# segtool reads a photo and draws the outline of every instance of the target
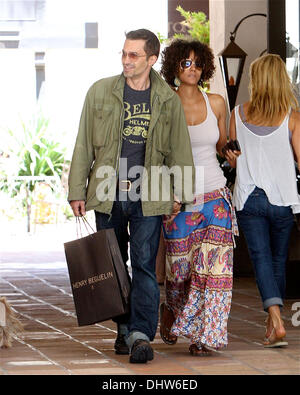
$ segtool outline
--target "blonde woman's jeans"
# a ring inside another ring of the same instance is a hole
[[[254,269],[257,284],[263,303],[264,310],[267,311],[270,306],[275,305],[282,307],[285,294],[285,267],[288,255],[289,238],[293,225],[294,218],[290,207],[278,206],[270,204],[266,195],[262,189],[256,187],[254,191],[249,196],[242,211],[237,211],[237,216],[239,225],[242,229],[248,246],[249,253]]]

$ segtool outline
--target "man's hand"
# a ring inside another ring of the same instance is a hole
[[[85,216],[86,213],[85,208],[85,201],[83,200],[72,200],[74,201],[70,201],[70,204],[74,214],[77,217],[81,216]]]
[[[167,216],[166,215],[167,220],[167,224],[170,224],[176,217],[179,213],[181,208],[181,203],[180,203],[176,201],[174,201],[173,206],[173,210],[171,215]]]

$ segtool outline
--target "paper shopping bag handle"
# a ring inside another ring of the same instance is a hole
[[[85,227],[87,232],[89,235],[96,232],[84,216],[76,216],[76,228],[77,238],[79,238],[79,236],[78,229],[80,233],[80,237],[84,237],[82,235],[81,220]],[[91,231],[92,229],[92,233]]]

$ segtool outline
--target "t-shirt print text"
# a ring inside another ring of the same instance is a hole
[[[150,120],[150,108],[148,103],[131,104],[125,101],[124,104],[124,109],[125,113],[123,135],[123,139],[124,139],[133,144],[145,144],[147,137]]]

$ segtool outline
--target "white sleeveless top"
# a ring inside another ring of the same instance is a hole
[[[226,179],[220,166],[216,156],[216,145],[220,136],[217,119],[211,108],[208,98],[205,92],[201,91],[206,103],[207,115],[206,119],[200,124],[192,126],[188,126],[192,149],[194,164],[196,168],[195,191],[195,195],[203,194],[218,189],[223,188],[226,184]]]
[[[294,213],[300,212],[300,197],[297,191],[296,178],[296,174],[292,149],[289,139],[289,131],[288,129],[289,117],[288,113],[281,125],[269,135],[260,136],[250,131],[243,123],[239,114],[238,105],[235,109],[236,135],[241,147],[241,154],[237,159],[237,171],[233,197],[233,203],[237,211],[242,210],[248,197],[257,186],[264,190],[271,204],[279,206],[291,206]]]

